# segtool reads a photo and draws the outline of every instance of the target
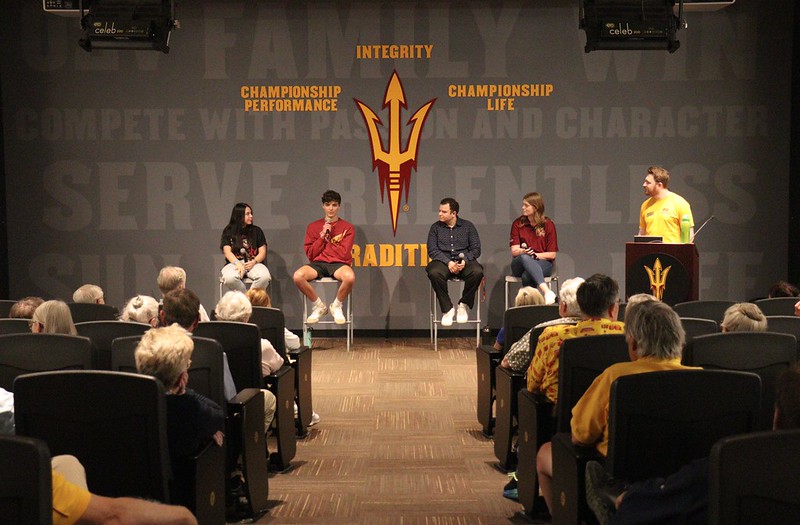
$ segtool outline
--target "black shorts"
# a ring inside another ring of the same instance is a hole
[[[317,272],[317,278],[329,277],[332,278],[334,277],[334,273],[340,268],[344,266],[350,266],[346,264],[339,262],[334,262],[330,263],[326,262],[312,262],[307,265]]]

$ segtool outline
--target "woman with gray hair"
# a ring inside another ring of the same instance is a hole
[[[73,335],[78,335],[76,331],[69,308],[65,302],[58,300],[51,300],[43,303],[36,308],[29,324],[33,333],[47,333]]]
[[[248,323],[252,314],[252,306],[249,300],[245,294],[239,291],[229,291],[223,295],[215,309],[215,315],[218,320]],[[262,358],[262,374],[266,376],[283,366],[284,362],[283,358],[279,355],[270,341],[262,338],[261,340]],[[320,419],[319,415],[312,411],[312,421],[310,425],[318,423]]]
[[[126,304],[120,317],[120,320],[130,322],[137,322],[151,325],[153,327],[158,327],[158,303],[153,297],[144,295],[137,295],[129,300]]]
[[[768,327],[768,321],[758,306],[752,303],[743,302],[735,304],[726,309],[721,326],[722,332],[737,332],[741,331],[758,332],[766,331]]]
[[[252,306],[245,294],[239,291],[230,291],[225,293],[218,303],[215,309],[216,320],[248,323],[252,314]],[[262,359],[262,375],[266,376],[279,369],[284,363],[284,359],[279,355],[270,341],[266,339],[261,339]]]
[[[577,290],[584,281],[580,276],[564,281],[559,290],[559,301],[558,305],[560,318],[538,324],[530,330],[512,345],[500,364],[503,368],[508,368],[517,373],[525,373],[532,359],[532,354],[530,346],[530,338],[533,332],[543,327],[558,325],[576,325],[580,320],[581,313],[577,301]]]

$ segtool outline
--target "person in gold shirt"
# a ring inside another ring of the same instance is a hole
[[[127,497],[111,498],[92,494],[87,489],[84,469],[77,459],[71,456],[57,456],[53,458],[52,483],[52,520],[54,525],[90,525],[112,523],[132,525],[197,525],[197,520],[187,508]]]
[[[668,189],[670,174],[666,169],[656,166],[651,166],[648,171],[643,183],[644,192],[649,198],[642,204],[640,212],[639,235],[661,236],[664,243],[681,243],[681,221],[684,216],[688,216],[690,229],[689,234],[689,242],[692,242],[694,235],[694,223],[690,205],[684,198]]]
[[[581,321],[574,325],[558,325],[545,328],[539,337],[535,351],[527,373],[527,389],[532,392],[542,391],[553,404],[558,402],[558,367],[561,344],[567,339],[594,335],[622,333],[625,325],[616,320],[619,309],[619,287],[615,280],[605,275],[595,274],[590,277],[577,288],[577,302],[581,312]]]

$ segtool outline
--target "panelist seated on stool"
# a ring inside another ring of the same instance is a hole
[[[438,213],[439,220],[432,225],[429,232],[427,243],[428,254],[432,261],[425,268],[443,315],[441,321],[442,326],[452,326],[454,319],[459,323],[466,323],[468,319],[467,309],[473,308],[477,290],[483,278],[483,267],[476,261],[481,252],[479,235],[473,223],[458,216],[459,204],[455,199],[448,197],[441,200]],[[462,279],[465,284],[457,308],[454,308],[448,292],[447,281],[454,278]]]
[[[292,279],[300,292],[313,303],[312,313],[305,320],[306,324],[315,324],[330,311],[336,324],[346,324],[348,320],[343,311],[343,304],[351,293],[355,280],[355,275],[352,268],[352,248],[354,240],[354,226],[338,216],[341,203],[341,194],[332,190],[327,190],[322,196],[322,208],[324,212],[324,218],[310,223],[307,228],[304,243],[304,247],[309,263],[296,270]],[[325,277],[333,278],[341,283],[335,300],[328,306],[320,299],[310,282]]]

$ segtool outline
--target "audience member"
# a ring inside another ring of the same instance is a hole
[[[271,299],[269,295],[265,289],[251,287],[245,294],[252,306],[265,307],[272,307]]]
[[[78,468],[72,466],[68,467],[69,472],[62,472],[58,465],[61,456],[55,456],[53,460],[52,481],[52,525],[103,525],[113,523],[132,525],[197,525],[197,520],[186,507],[175,506],[128,497],[112,498],[97,495],[88,492],[84,468],[72,457]]]
[[[0,389],[0,434],[6,434],[11,435],[15,434],[14,417],[14,400],[13,393],[1,388]]]
[[[12,305],[9,312],[9,318],[31,319],[36,308],[41,305],[44,301],[41,297],[28,296],[21,299]]]
[[[595,446],[599,454],[606,455],[608,443],[608,410],[611,384],[619,377],[644,372],[688,369],[680,363],[685,334],[678,316],[668,305],[656,300],[645,300],[626,307],[624,331],[631,362],[613,364],[597,377],[572,410],[572,442],[578,445]],[[551,486],[552,482],[552,448],[549,442],[542,445],[537,455],[537,471],[543,496],[549,509],[553,509]]]
[[[618,296],[619,288],[615,280],[602,274],[595,274],[590,277],[577,288],[577,300],[581,313],[581,321],[574,325],[558,325],[546,327],[540,336],[527,373],[527,389],[532,392],[542,391],[553,404],[558,401],[558,369],[560,349],[563,342],[570,338],[604,334],[623,333],[624,324],[616,320],[619,308]]]
[[[157,284],[162,295],[162,297],[172,290],[186,287],[187,274],[183,268],[174,266],[166,266],[160,270],[157,280]],[[209,321],[209,317],[203,305],[199,303],[200,322],[204,322]]]
[[[31,331],[34,333],[52,333],[57,334],[78,335],[72,319],[71,313],[67,304],[59,300],[51,300],[42,303],[34,312],[30,322]]]
[[[768,298],[789,297],[796,297],[800,296],[800,289],[793,284],[786,281],[781,280],[771,286],[768,294]]]
[[[159,307],[158,302],[152,297],[144,295],[137,295],[129,300],[126,304],[120,317],[120,321],[135,322],[149,324],[154,327],[158,327]]]
[[[752,303],[737,303],[726,309],[721,326],[721,332],[738,332],[742,331],[759,332],[767,331],[768,323],[766,318],[758,306]]]
[[[515,298],[514,306],[516,307],[534,305],[541,305],[545,304],[544,298],[540,291],[530,286],[526,286],[521,288]],[[502,326],[497,335],[496,340],[492,347],[496,350],[503,350],[505,338],[505,326]]]
[[[216,319],[224,321],[230,321],[248,323],[252,314],[252,306],[244,293],[237,291],[230,291],[225,294],[217,305],[215,311]],[[278,354],[273,345],[269,340],[261,338],[262,362],[262,374],[265,376],[271,374],[284,365],[284,359]],[[270,406],[272,413],[269,417],[268,427],[273,418],[276,405],[273,395],[273,400]],[[312,411],[312,420],[310,425],[314,425],[320,421],[319,415]],[[289,332],[292,336],[297,337]]]
[[[245,295],[253,307],[263,307],[272,308],[271,301],[269,294],[263,289],[258,289],[250,288]],[[301,345],[299,337],[284,327],[284,343],[286,350],[297,350]],[[287,355],[287,359],[292,360],[291,356]]]
[[[185,330],[179,326],[171,326],[151,329],[144,334],[135,351],[136,368],[139,373],[153,376],[163,384],[167,394],[167,430],[170,455],[173,464],[191,457],[203,448],[212,438],[217,445],[222,446],[223,441],[224,415],[221,407],[211,400],[187,387],[192,354],[194,347],[193,340]]]
[[[75,291],[73,295],[73,302],[78,303],[105,304],[103,290],[99,286],[92,284],[84,284]]]
[[[691,525],[705,525],[708,521],[708,503],[709,457],[690,462],[667,478],[653,478],[631,484],[620,491],[619,484],[610,479],[600,463],[591,461],[587,464],[586,473],[587,502],[597,517],[601,525],[612,523],[631,525],[657,523],[677,523]],[[794,367],[779,375],[776,385],[776,397],[774,409],[773,430],[800,429],[800,368]]]
[[[534,327],[513,344],[502,360],[500,366],[510,369],[517,373],[524,373],[530,364],[533,355],[530,349],[530,338],[535,331],[549,326],[562,325],[576,325],[580,320],[580,308],[577,302],[577,289],[585,281],[581,276],[566,280],[560,287],[558,307],[561,318],[541,323]]]

